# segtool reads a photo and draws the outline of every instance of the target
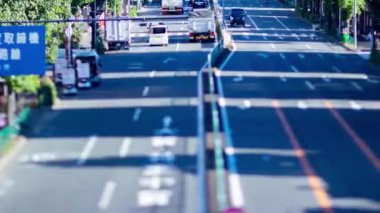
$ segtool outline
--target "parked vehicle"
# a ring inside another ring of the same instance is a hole
[[[93,50],[76,50],[73,54],[74,62],[75,60],[74,66],[75,72],[79,81],[77,86],[88,87],[85,79],[89,78],[90,86],[99,86],[101,82],[100,69],[101,65],[98,54]],[[78,62],[78,59],[80,63],[76,63]]]
[[[130,41],[130,21],[126,20],[116,20],[114,21],[107,21],[105,24],[106,28],[105,35],[105,39],[108,45],[108,50],[114,50],[129,49]],[[111,18],[113,17],[108,17]]]
[[[62,70],[61,69],[62,77],[62,85],[63,91],[62,91],[64,95],[76,95],[78,91],[77,90],[76,84],[77,82],[75,71],[74,69],[66,68]]]
[[[188,24],[189,34],[190,41],[203,40],[214,41],[216,37],[215,36],[215,30],[216,32],[214,16],[213,12],[209,9],[198,9],[191,11],[189,14]]]
[[[159,25],[154,25],[150,26],[148,33],[149,35],[149,45],[161,45],[168,46],[169,42],[168,28],[167,26],[162,24],[157,24]]]
[[[231,26],[238,25],[242,25],[244,28],[245,26],[246,13],[244,9],[240,8],[234,8],[231,10],[230,17],[230,24]]]
[[[172,12],[172,13],[183,14],[184,10],[183,0],[162,0],[161,2],[162,10],[162,14],[164,15],[168,14]]]

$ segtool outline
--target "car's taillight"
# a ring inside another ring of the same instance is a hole
[[[194,33],[190,32],[189,35],[189,37],[194,37]]]
[[[215,33],[214,32],[210,32],[210,37],[215,37]]]

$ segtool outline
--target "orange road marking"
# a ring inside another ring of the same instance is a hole
[[[324,213],[334,213],[334,210],[332,208],[330,199],[328,194],[325,190],[322,183],[321,183],[320,179],[317,175],[306,156],[305,152],[301,146],[286,117],[284,113],[280,107],[280,103],[277,101],[272,101],[272,105],[275,109],[276,113],[285,132],[288,137],[291,144],[299,161],[304,172],[307,178],[312,191],[320,207]]]
[[[333,104],[329,101],[325,101],[325,105],[332,115],[352,139],[359,148],[368,159],[378,172],[380,171],[380,161],[379,159],[366,143],[355,131],[341,115],[335,108]]]

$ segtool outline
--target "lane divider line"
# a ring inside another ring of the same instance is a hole
[[[352,80],[351,84],[353,87],[359,91],[363,91],[363,88],[357,83],[353,81]]]
[[[272,105],[288,138],[301,165],[302,169],[305,174],[315,198],[319,205],[321,209],[324,213],[334,213],[330,199],[328,194],[324,188],[322,182],[316,173],[311,164],[307,158],[307,156],[305,152],[301,146],[285,114],[281,108],[279,101],[272,101]]]
[[[116,188],[116,183],[112,181],[108,181],[106,184],[100,199],[98,203],[98,208],[101,210],[106,210],[108,208],[113,196],[115,188]]]
[[[78,162],[77,160],[77,165],[79,166],[84,165],[91,152],[94,147],[96,142],[98,139],[98,137],[96,136],[91,136],[83,150],[80,156]]]
[[[261,30],[260,29],[249,15],[247,16],[248,18],[252,23],[257,30]]]
[[[311,90],[315,90],[316,89],[314,85],[309,81],[305,81],[306,86]]]
[[[142,93],[142,96],[145,97],[148,95],[150,89],[149,86],[145,86]]]
[[[131,138],[125,138],[122,143],[120,150],[119,155],[121,158],[125,158],[128,154],[130,148],[131,142]]]
[[[142,109],[140,108],[136,108],[133,115],[133,121],[135,122],[139,121],[142,111]]]
[[[357,145],[360,150],[366,157],[377,171],[380,172],[380,160],[370,148],[366,143],[356,132],[343,117],[336,109],[334,105],[330,102],[329,101],[325,101],[325,107],[329,110],[332,115],[341,126],[351,138],[356,145]]]

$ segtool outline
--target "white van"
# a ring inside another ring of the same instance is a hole
[[[149,44],[150,46],[155,45],[163,45],[168,46],[169,43],[168,28],[167,26],[160,24],[158,25],[152,25],[149,29]]]

